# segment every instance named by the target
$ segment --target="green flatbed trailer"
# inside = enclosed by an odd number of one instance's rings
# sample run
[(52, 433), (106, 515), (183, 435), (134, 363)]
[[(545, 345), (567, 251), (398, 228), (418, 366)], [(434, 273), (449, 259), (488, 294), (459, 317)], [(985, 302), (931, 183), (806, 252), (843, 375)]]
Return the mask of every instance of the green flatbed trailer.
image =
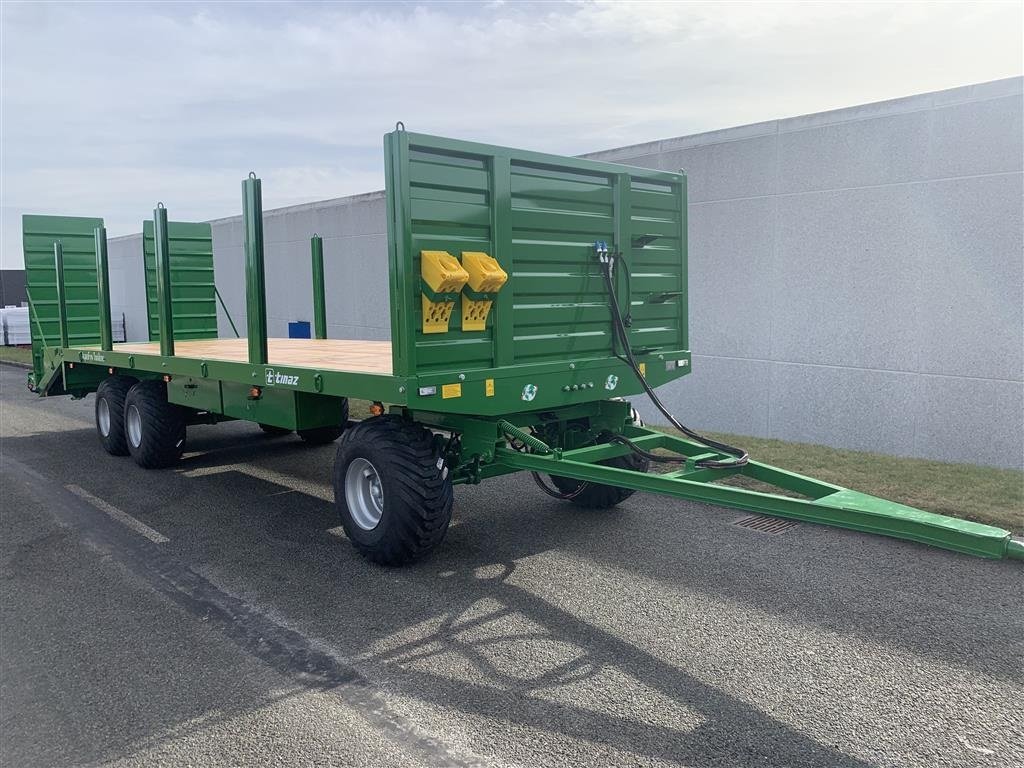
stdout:
[[(169, 467), (181, 457), (189, 425), (240, 418), (317, 443), (339, 440), (333, 476), (336, 504), (346, 533), (360, 553), (379, 564), (400, 564), (419, 558), (441, 543), (450, 521), (454, 486), (527, 470), (547, 493), (583, 507), (611, 507), (638, 490), (777, 516), (897, 537), (983, 557), (1024, 559), (1024, 544), (1006, 530), (914, 509), (752, 461), (728, 447), (645, 428), (626, 398), (686, 375), (692, 369), (687, 326), (687, 196), (685, 175), (503, 148), (406, 132), (402, 126), (385, 137), (391, 343), (327, 339), (322, 239), (311, 237), (316, 339), (268, 340), (260, 179), (243, 180), (247, 310), (245, 338), (218, 339), (210, 224), (171, 222), (161, 205), (143, 228), (150, 343), (112, 344), (105, 232), (102, 219), (25, 215), (23, 227), (34, 363), (28, 386), (42, 396), (96, 394), (96, 421), (100, 442), (111, 455), (131, 455), (142, 468)], [(371, 399), (376, 416), (356, 423), (348, 420), (347, 397)], [(647, 472), (666, 452), (679, 463), (665, 474)], [(734, 484), (737, 475), (775, 488), (767, 493)]]

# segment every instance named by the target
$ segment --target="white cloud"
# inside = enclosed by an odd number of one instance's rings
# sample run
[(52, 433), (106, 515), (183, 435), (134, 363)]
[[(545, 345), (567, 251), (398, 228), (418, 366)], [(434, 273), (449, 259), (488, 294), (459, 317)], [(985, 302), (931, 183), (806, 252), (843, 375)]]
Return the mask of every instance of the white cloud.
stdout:
[(111, 235), (137, 231), (157, 200), (165, 200), (173, 217), (200, 219), (231, 215), (240, 209), (239, 181), (253, 168), (264, 178), (264, 204), (270, 207), (367, 191), (383, 186), (381, 136), (400, 118), (412, 129), (570, 154), (855, 104), (1018, 74), (1021, 69), (1021, 6), (1016, 3), (927, 4), (791, 3), (649, 3), (383, 5), (3, 4), (2, 262), (20, 265), (20, 213), (28, 212), (103, 215)]

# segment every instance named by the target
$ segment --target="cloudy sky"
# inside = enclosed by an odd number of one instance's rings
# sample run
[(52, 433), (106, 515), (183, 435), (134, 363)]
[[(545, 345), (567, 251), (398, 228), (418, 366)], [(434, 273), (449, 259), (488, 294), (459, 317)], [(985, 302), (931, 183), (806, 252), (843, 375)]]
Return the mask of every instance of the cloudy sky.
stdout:
[(164, 201), (174, 219), (201, 220), (240, 213), (240, 181), (252, 168), (263, 178), (266, 208), (383, 188), (382, 135), (400, 119), (412, 130), (571, 154), (857, 104), (1021, 74), (1021, 2), (867, 4), (703, 3), (224, 3), (15, 3), (2, 3), (2, 225), (0, 259), (5, 268), (21, 266), (20, 217), (24, 212), (104, 216), (111, 236), (136, 232), (157, 201)]

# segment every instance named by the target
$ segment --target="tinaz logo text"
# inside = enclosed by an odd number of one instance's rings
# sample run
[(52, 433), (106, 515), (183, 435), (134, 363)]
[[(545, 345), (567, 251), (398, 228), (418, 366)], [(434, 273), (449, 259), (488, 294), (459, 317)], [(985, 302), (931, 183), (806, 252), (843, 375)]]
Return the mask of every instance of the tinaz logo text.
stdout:
[(276, 384), (280, 384), (294, 386), (298, 386), (299, 382), (299, 376), (288, 375), (276, 372), (271, 368), (266, 368), (266, 384), (272, 386)]

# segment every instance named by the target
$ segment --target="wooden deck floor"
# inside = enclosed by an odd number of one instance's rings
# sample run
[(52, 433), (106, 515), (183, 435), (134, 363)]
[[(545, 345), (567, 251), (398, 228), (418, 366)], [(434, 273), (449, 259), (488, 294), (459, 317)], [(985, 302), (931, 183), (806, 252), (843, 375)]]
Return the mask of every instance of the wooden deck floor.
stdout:
[[(390, 341), (292, 339), (268, 338), (268, 365), (292, 366), (316, 369), (392, 375), (392, 354)], [(244, 362), (248, 360), (247, 340), (243, 338), (180, 340), (175, 342), (175, 356), (199, 359)], [(128, 343), (114, 344), (114, 352), (160, 356), (160, 345), (155, 342)]]

